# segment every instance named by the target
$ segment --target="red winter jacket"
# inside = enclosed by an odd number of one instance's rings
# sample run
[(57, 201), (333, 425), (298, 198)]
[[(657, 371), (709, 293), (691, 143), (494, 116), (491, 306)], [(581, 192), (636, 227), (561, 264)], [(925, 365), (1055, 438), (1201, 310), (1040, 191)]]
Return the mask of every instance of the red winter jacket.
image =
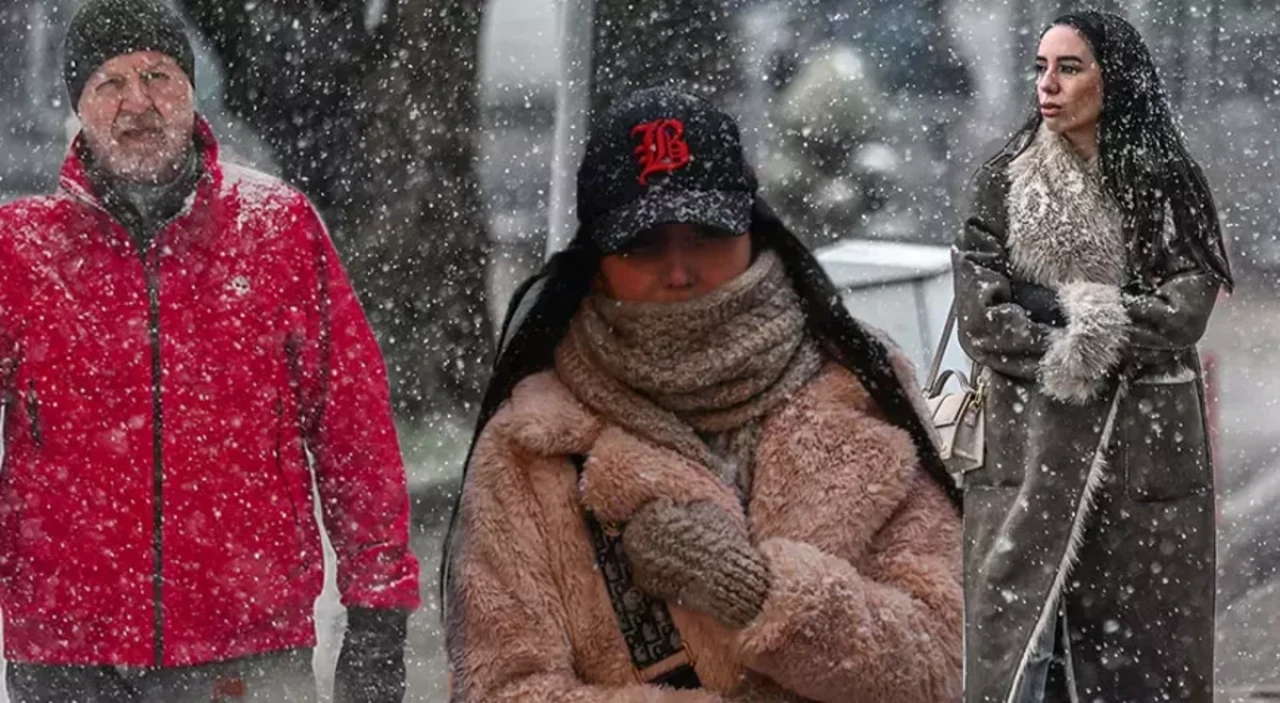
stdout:
[(337, 552), (340, 593), (346, 605), (409, 609), (418, 607), (418, 565), (408, 546), (409, 505), (381, 354), (322, 224), (304, 196), (274, 179), (218, 160), (217, 143), (203, 120), (196, 130), (206, 170), (184, 211), (161, 230), (145, 253), (92, 193), (76, 146), (66, 161), (57, 193), (0, 207), (0, 386), (4, 400), (4, 450), (0, 490), (0, 596), (3, 601), (5, 654), (10, 660), (50, 664), (183, 666), (314, 644), (313, 605), (322, 587), (322, 545), (311, 502), (313, 469), (326, 525)]

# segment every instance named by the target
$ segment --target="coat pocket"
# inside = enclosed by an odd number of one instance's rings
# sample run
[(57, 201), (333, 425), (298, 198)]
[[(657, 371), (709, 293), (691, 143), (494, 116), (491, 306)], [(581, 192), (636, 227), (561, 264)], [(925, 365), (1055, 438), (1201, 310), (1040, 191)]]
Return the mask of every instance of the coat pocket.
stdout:
[(39, 398), (34, 381), (30, 381), (27, 388), (23, 394), (23, 403), (27, 416), (29, 430), (33, 443), (36, 448), (42, 447), (44, 438)]
[(278, 394), (273, 403), (276, 430), (274, 439), (273, 460), (278, 486), (288, 506), (282, 506), (288, 513), (282, 517), (292, 524), (293, 543), (292, 560), (288, 565), (287, 578), (292, 581), (302, 578), (317, 568), (322, 568), (323, 556), (318, 538), (314, 536), (315, 522), (311, 475), (301, 437), (301, 432), (295, 409), (289, 406), (287, 395)]
[(294, 476), (291, 469), (292, 453), (287, 451), (291, 447), (283, 399), (278, 395), (274, 403), (274, 412), (276, 429), (274, 441), (273, 459), (280, 489), (287, 500), (299, 548), (305, 543), (305, 532), (303, 522), (304, 511), (300, 503), (295, 483), (298, 479)]
[(1166, 501), (1203, 494), (1212, 490), (1213, 482), (1203, 399), (1198, 380), (1167, 383), (1135, 383), (1131, 387), (1122, 422), (1123, 454), (1125, 465), (1128, 495), (1133, 501), (1146, 502)]

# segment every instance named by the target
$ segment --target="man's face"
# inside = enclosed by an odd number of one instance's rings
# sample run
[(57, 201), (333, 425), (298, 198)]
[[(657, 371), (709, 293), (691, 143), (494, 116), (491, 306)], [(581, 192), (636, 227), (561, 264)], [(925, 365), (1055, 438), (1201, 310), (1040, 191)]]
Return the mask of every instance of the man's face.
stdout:
[(157, 52), (143, 51), (115, 57), (98, 68), (90, 78), (79, 100), (78, 111), (88, 145), (97, 160), (111, 175), (124, 180), (141, 183), (161, 183), (169, 181), (179, 173), (191, 146), (195, 119), (193, 88), (187, 75), (171, 57)]

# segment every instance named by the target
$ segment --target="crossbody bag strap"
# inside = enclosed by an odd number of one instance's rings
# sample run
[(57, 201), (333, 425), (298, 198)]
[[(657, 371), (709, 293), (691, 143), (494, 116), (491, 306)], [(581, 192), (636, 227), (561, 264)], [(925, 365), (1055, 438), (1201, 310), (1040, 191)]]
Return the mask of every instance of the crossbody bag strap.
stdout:
[(936, 385), (941, 369), (944, 355), (949, 345), (956, 323), (956, 305), (954, 299), (949, 310), (946, 322), (936, 350), (932, 360), (926, 390), (932, 392)]
[[(676, 689), (701, 689), (702, 685), (678, 630), (664, 602), (650, 597), (634, 586), (631, 567), (625, 556), (620, 532), (603, 526), (589, 510), (584, 510), (585, 522), (618, 623), (630, 652), (632, 663), (641, 681)], [(572, 455), (571, 459), (579, 475), (584, 471), (586, 459), (585, 455)]]
[[(946, 322), (939, 343), (932, 359), (927, 384), (924, 389), (925, 393), (931, 397), (940, 391), (938, 384), (946, 351), (955, 332), (957, 321), (957, 313), (956, 304), (953, 300), (949, 310)], [(971, 360), (969, 376), (966, 380), (970, 383), (973, 388), (979, 388), (985, 385), (986, 380), (984, 367), (975, 360)]]

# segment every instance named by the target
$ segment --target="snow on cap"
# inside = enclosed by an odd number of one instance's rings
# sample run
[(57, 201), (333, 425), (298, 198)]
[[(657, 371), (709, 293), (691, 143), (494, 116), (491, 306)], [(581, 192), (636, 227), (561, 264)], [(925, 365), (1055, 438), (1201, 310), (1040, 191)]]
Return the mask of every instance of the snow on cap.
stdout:
[(735, 236), (748, 231), (758, 182), (746, 162), (736, 121), (702, 98), (670, 88), (649, 88), (622, 99), (602, 115), (596, 129), (592, 130), (577, 180), (577, 211), (580, 222), (588, 228), (597, 246), (606, 254), (618, 251), (645, 230), (661, 224), (689, 224), (706, 226)]
[(89, 0), (77, 13), (70, 25), (64, 42), (64, 76), (73, 109), (77, 109), (83, 90), (93, 72), (112, 58), (139, 51), (156, 51), (172, 57), (194, 85), (194, 55), (182, 20), (176, 12), (159, 0)]

